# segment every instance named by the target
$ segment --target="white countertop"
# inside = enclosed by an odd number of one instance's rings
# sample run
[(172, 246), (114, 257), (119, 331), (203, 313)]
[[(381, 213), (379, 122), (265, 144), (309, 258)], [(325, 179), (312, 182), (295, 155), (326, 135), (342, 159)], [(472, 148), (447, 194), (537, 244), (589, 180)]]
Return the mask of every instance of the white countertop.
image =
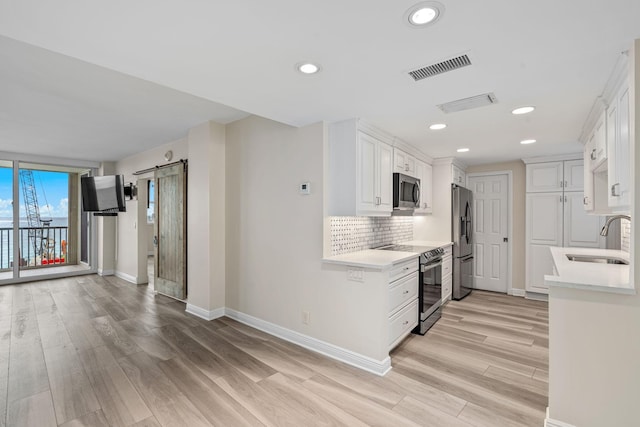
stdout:
[[(395, 264), (415, 258), (421, 253), (417, 252), (394, 251), (369, 249), (366, 250), (328, 257), (321, 260), (325, 263), (345, 265), (383, 270), (389, 269)], [(404, 245), (444, 247), (451, 246), (452, 242), (424, 241), (422, 239), (398, 243)]]
[(630, 283), (630, 265), (625, 265), (572, 261), (567, 258), (567, 254), (583, 255), (606, 256), (621, 258), (629, 261), (629, 253), (618, 250), (586, 248), (558, 247), (550, 247), (557, 275), (545, 275), (545, 281), (551, 286), (580, 289), (623, 294), (636, 295), (635, 287)]

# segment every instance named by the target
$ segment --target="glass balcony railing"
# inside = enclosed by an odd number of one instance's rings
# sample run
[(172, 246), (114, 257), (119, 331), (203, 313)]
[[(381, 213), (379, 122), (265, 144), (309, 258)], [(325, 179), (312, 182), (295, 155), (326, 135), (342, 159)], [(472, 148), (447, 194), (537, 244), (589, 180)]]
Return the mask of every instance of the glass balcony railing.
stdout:
[[(19, 234), (20, 250), (19, 265), (21, 269), (40, 268), (44, 268), (62, 265), (67, 263), (68, 243), (68, 227), (64, 226), (49, 226), (47, 227), (19, 227)], [(13, 269), (13, 228), (0, 228), (0, 271), (6, 271)]]

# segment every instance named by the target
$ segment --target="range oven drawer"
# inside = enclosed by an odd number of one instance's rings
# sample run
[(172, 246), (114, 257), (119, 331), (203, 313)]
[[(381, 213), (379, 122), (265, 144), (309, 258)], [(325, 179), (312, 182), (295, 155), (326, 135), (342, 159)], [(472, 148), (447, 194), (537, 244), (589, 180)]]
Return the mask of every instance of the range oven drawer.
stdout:
[(392, 314), (411, 300), (417, 298), (418, 294), (418, 272), (413, 272), (412, 274), (394, 282), (390, 285), (388, 298), (389, 306), (388, 304), (389, 313)]

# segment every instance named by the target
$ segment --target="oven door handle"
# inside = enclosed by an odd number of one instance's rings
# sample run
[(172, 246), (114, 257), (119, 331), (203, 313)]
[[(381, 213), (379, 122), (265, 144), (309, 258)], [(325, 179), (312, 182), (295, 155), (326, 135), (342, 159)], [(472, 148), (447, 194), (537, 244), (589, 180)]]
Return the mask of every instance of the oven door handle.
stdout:
[(442, 259), (440, 259), (434, 262), (425, 264), (421, 266), (421, 272), (426, 272), (435, 268), (442, 265)]

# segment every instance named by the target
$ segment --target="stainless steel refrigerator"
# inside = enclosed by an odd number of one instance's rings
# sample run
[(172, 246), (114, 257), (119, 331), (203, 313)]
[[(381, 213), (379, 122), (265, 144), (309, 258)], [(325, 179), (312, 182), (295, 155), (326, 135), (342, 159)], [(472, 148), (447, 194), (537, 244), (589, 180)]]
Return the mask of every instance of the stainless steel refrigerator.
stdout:
[(453, 275), (452, 298), (457, 301), (468, 295), (473, 287), (473, 266), (474, 262), (473, 245), (473, 196), (470, 190), (452, 183), (452, 230), (453, 252)]

